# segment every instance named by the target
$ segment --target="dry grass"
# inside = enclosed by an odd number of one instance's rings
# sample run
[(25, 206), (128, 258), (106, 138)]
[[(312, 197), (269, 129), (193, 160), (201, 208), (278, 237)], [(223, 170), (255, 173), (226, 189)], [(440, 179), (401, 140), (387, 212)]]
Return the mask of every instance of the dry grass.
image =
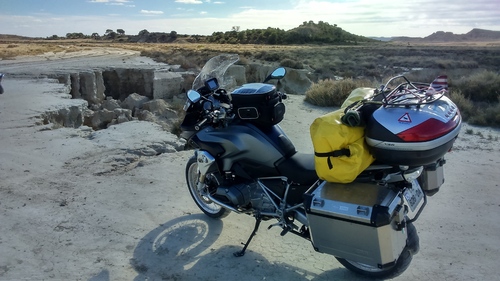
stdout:
[[(496, 126), (500, 126), (500, 104), (498, 100), (500, 85), (500, 43), (462, 44), (424, 44), (376, 43), (355, 46), (307, 45), (254, 45), (195, 43), (133, 43), (87, 40), (0, 40), (0, 59), (5, 60), (24, 55), (30, 56), (49, 53), (82, 51), (100, 47), (128, 49), (138, 51), (143, 55), (168, 64), (176, 64), (186, 69), (199, 68), (212, 56), (222, 53), (236, 53), (240, 55), (240, 64), (261, 63), (285, 64), (290, 67), (302, 66), (311, 72), (310, 78), (315, 82), (309, 91), (306, 98), (309, 102), (320, 105), (340, 105), (345, 97), (356, 87), (366, 86), (375, 87), (392, 76), (407, 72), (406, 76), (413, 82), (431, 82), (436, 76), (446, 74), (452, 90), (450, 94), (461, 110), (465, 118), (472, 124)], [(336, 81), (338, 76), (351, 79)], [(422, 68), (422, 70), (411, 70), (414, 68)]]
[(356, 80), (349, 78), (348, 79), (338, 80), (329, 79), (318, 81), (320, 82), (315, 83), (307, 90), (305, 99), (304, 100), (314, 105), (323, 106), (341, 106), (344, 101), (353, 90), (360, 87), (373, 87), (373, 83), (367, 80)]

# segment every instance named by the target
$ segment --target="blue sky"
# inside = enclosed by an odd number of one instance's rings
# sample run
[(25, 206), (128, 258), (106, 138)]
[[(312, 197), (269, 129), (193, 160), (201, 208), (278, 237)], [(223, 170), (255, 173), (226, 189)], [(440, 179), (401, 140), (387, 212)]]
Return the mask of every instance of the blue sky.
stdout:
[(165, 32), (176, 31), (180, 34), (196, 34), (207, 35), (217, 31), (229, 31), (234, 26), (239, 26), (240, 30), (273, 27), (287, 30), (295, 27), (306, 21), (322, 21), (337, 25), (347, 31), (356, 34), (366, 36), (405, 36), (424, 37), (438, 31), (448, 31), (457, 34), (464, 34), (474, 28), (479, 28), (500, 31), (500, 0), (391, 0), (282, 0), (278, 1), (264, 0), (38, 0), (0, 0), (0, 34), (12, 34), (37, 37), (45, 37), (55, 35), (64, 36), (68, 33), (79, 32), (89, 35), (96, 32), (102, 35), (107, 29), (123, 29), (128, 34), (136, 34), (141, 30), (146, 29), (151, 32)]

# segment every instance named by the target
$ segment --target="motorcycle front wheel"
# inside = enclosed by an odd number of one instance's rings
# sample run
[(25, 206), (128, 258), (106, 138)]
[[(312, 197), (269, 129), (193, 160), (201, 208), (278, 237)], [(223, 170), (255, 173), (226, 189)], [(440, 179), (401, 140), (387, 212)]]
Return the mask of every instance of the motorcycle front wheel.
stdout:
[(231, 212), (210, 200), (206, 195), (208, 191), (206, 186), (199, 190), (198, 187), (199, 178), (198, 171), (198, 166), (197, 162), (196, 157), (192, 156), (188, 161), (186, 167), (186, 179), (189, 191), (193, 199), (198, 207), (208, 216), (212, 218), (221, 218), (226, 217)]

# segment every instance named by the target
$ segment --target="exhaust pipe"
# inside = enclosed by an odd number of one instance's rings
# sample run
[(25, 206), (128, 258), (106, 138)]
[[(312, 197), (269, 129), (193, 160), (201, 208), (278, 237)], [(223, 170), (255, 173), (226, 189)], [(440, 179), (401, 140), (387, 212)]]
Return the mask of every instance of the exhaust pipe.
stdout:
[(213, 202), (231, 211), (238, 213), (238, 214), (242, 214), (242, 212), (238, 210), (233, 207), (221, 202), (213, 197), (211, 194), (206, 194), (207, 197)]

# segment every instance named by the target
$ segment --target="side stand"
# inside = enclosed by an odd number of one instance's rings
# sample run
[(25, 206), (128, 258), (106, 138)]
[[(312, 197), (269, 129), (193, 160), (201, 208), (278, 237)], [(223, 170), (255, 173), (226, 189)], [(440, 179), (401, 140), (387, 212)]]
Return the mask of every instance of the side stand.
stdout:
[(259, 216), (256, 217), (256, 222), (253, 230), (250, 236), (245, 244), (243, 244), (244, 246), (242, 250), (234, 253), (235, 258), (236, 257), (240, 257), (244, 255), (247, 248), (252, 239), (256, 234), (260, 225), (262, 218)]

